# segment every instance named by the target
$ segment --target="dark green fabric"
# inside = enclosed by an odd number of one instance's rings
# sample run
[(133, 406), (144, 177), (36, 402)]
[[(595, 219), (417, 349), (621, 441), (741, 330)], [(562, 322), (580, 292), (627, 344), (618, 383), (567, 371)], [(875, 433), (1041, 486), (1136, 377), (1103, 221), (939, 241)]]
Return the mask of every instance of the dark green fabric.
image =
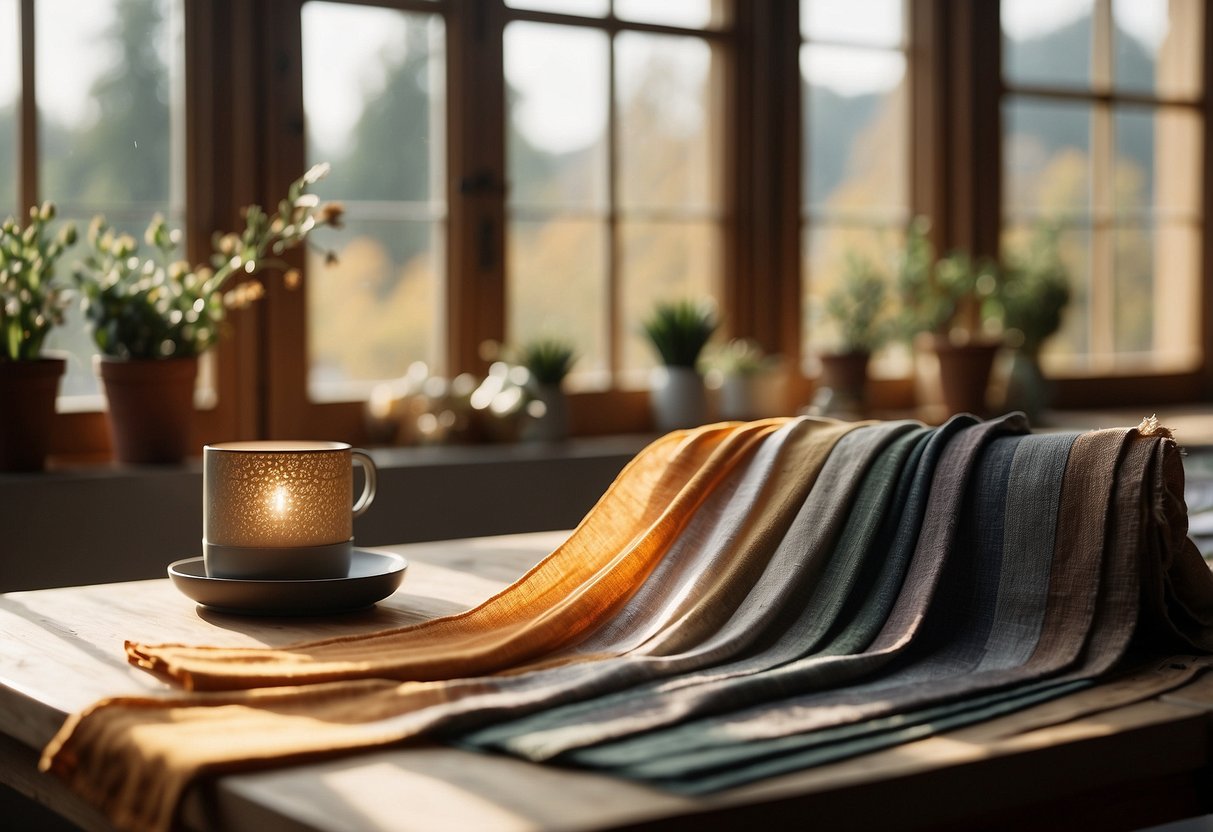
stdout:
[[(921, 535), (901, 592), (883, 629), (869, 650), (858, 654), (805, 659), (736, 681), (761, 694), (743, 702), (735, 695), (726, 713), (612, 743), (578, 750), (567, 756), (575, 764), (609, 767), (634, 765), (671, 752), (739, 745), (740, 741), (790, 734), (875, 716), (895, 707), (881, 689), (898, 683), (897, 670), (910, 661), (910, 683), (933, 682), (951, 673), (949, 662), (936, 660), (924, 673), (911, 660), (932, 656), (953, 633), (971, 653), (970, 640), (984, 640), (984, 633), (972, 634), (956, 618), (967, 613), (980, 621), (998, 583), (986, 568), (983, 596), (968, 604), (964, 597), (976, 589), (974, 562), (980, 559), (970, 545), (980, 519), (971, 516), (974, 502), (965, 495), (983, 491), (969, 488), (970, 477), (1002, 482), (1002, 498), (1013, 452), (996, 454), (996, 463), (987, 467), (982, 459), (988, 445), (999, 436), (1024, 429), (1021, 420), (1005, 419), (965, 429), (947, 448), (931, 477), (932, 486)], [(988, 542), (986, 556), (1000, 564), (1002, 539), (1000, 533)], [(863, 691), (880, 690), (880, 697), (864, 701)], [(860, 676), (878, 674), (871, 682), (859, 683)], [(931, 609), (937, 589), (942, 596), (938, 607)], [(952, 570), (945, 580), (943, 564), (951, 562)], [(953, 549), (964, 550), (953, 559)]]
[[(964, 487), (952, 469), (936, 484), (941, 466), (954, 466), (968, 474), (984, 444), (999, 434), (1024, 431), (1022, 417), (1013, 416), (980, 425), (971, 417), (961, 416), (940, 427), (925, 445), (911, 478), (901, 477), (898, 489), (884, 492), (893, 497), (892, 510), (882, 519), (874, 550), (884, 555), (876, 582), (856, 611), (855, 618), (837, 629), (835, 638), (819, 653), (805, 652), (804, 631), (799, 629), (732, 673), (702, 674), (699, 678), (625, 692), (608, 701), (589, 702), (514, 725), (501, 725), (466, 739), (472, 744), (499, 747), (539, 760), (612, 737), (625, 736), (682, 720), (692, 715), (728, 711), (860, 677), (889, 661), (913, 638), (940, 573), (939, 547), (955, 534)], [(915, 564), (916, 608), (905, 608), (906, 594), (899, 591), (908, 568)], [(874, 652), (841, 653), (842, 649), (862, 650), (884, 627), (889, 644)], [(900, 608), (902, 612), (895, 634), (887, 633), (887, 614)], [(800, 623), (810, 627), (817, 610), (806, 604)], [(919, 533), (924, 527), (923, 548), (932, 554), (918, 554)]]
[(1038, 641), (1045, 611), (1052, 559), (1038, 554), (1054, 550), (1061, 487), (1071, 448), (1078, 436), (1077, 432), (1026, 437), (1018, 445), (1012, 465), (1008, 487), (1004, 528), (1003, 565), (1003, 583), (1000, 587), (995, 617), (999, 624), (991, 634), (991, 646), (979, 669), (989, 670), (1020, 665), (1030, 657)]
[[(463, 739), (464, 743), (488, 746), (509, 744), (532, 749), (527, 756), (545, 757), (563, 750), (565, 742), (584, 744), (605, 739), (617, 731), (631, 733), (648, 715), (642, 703), (663, 705), (671, 701), (664, 694), (671, 686), (685, 687), (726, 678), (795, 658), (817, 643), (830, 625), (831, 611), (841, 607), (841, 600), (827, 597), (850, 591), (855, 564), (848, 568), (835, 557), (823, 558), (835, 536), (854, 562), (865, 553), (859, 542), (870, 538), (892, 493), (891, 485), (906, 459), (920, 452), (931, 431), (906, 423), (859, 429), (838, 442), (819, 478), (828, 486), (814, 491), (815, 497), (807, 501), (770, 561), (767, 581), (755, 593), (755, 601), (706, 645), (717, 662), (737, 656), (741, 650), (772, 631), (784, 637), (755, 655), (720, 664), (699, 663), (709, 669), (698, 673), (684, 672), (671, 681), (659, 680), (621, 692), (545, 710), (536, 715), (498, 724)], [(875, 511), (858, 513), (839, 510), (853, 498), (861, 503), (872, 500)], [(647, 657), (651, 677), (672, 669), (670, 662)], [(611, 725), (611, 717), (618, 713), (632, 723), (625, 727)], [(805, 594), (824, 603), (821, 608), (804, 601)], [(822, 518), (825, 510), (833, 511), (834, 523)], [(596, 731), (591, 726), (595, 721), (605, 727)], [(695, 669), (684, 663), (683, 672)], [(860, 486), (856, 481), (866, 471)]]
[[(1139, 622), (1139, 597), (1158, 631), (1178, 632), (1194, 644), (1213, 639), (1213, 608), (1200, 590), (1187, 597), (1169, 585), (1195, 561), (1173, 566), (1172, 556), (1184, 557), (1182, 499), (1176, 509), (1173, 442), (1128, 431), (1030, 436), (1018, 415), (981, 424), (961, 416), (941, 428), (905, 433), (885, 447), (855, 492), (833, 496), (850, 514), (816, 574), (798, 577), (801, 607), (781, 606), (754, 641), (750, 655), (495, 725), (462, 738), (461, 744), (611, 772), (689, 794), (706, 793), (888, 747), (997, 717), (1088, 688), (1123, 661)], [(1164, 674), (1155, 683), (1161, 691), (1176, 683)]]

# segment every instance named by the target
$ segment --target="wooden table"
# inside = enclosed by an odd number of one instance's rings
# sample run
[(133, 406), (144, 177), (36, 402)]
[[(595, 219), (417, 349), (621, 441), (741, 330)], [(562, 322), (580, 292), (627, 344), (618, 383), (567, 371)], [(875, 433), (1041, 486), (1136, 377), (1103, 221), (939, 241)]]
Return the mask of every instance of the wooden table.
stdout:
[[(622, 828), (709, 829), (761, 823), (772, 828), (1064, 828), (1130, 828), (1211, 812), (1213, 673), (1167, 695), (1050, 727), (1070, 698), (963, 730), (701, 799), (690, 799), (602, 776), (424, 744), (262, 773), (231, 776), (190, 792), (183, 818), (190, 828), (233, 830), (593, 830)], [(395, 546), (412, 564), (400, 591), (371, 610), (327, 619), (262, 619), (215, 615), (197, 607), (163, 579), (0, 595), (0, 780), (88, 829), (108, 829), (103, 818), (35, 768), (37, 754), (69, 713), (103, 696), (159, 689), (165, 684), (125, 663), (123, 639), (270, 646), (332, 634), (368, 631), (463, 609), (489, 596), (561, 542), (561, 532)], [(1114, 683), (1077, 695), (1097, 699), (1116, 693)]]

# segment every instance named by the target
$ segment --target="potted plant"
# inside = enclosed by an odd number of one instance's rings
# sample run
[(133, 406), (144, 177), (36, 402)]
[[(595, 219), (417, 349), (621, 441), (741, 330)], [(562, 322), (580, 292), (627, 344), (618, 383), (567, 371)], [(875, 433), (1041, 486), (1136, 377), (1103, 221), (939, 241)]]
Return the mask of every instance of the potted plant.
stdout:
[[(143, 238), (151, 252), (145, 254), (131, 236), (115, 232), (100, 215), (94, 218), (88, 232), (89, 255), (74, 268), (74, 277), (82, 295), (85, 313), (101, 355), (98, 364), (108, 405), (110, 428), (118, 461), (132, 463), (176, 463), (187, 455), (198, 357), (220, 340), (228, 309), (247, 305), (263, 295), (264, 286), (251, 278), (266, 268), (284, 268), (277, 255), (302, 243), (315, 228), (339, 223), (342, 208), (335, 204), (322, 204), (306, 189), (327, 173), (328, 165), (317, 165), (292, 185), (273, 216), (254, 204), (244, 209), (244, 232), (214, 235), (211, 266), (196, 266), (179, 257), (180, 230), (170, 230), (161, 215), (154, 216)], [(287, 279), (293, 283), (298, 277), (288, 272)]]
[(824, 316), (838, 334), (836, 350), (822, 352), (819, 356), (822, 366), (820, 385), (815, 404), (821, 411), (860, 415), (866, 410), (868, 367), (871, 355), (885, 343), (891, 334), (888, 298), (888, 279), (870, 260), (856, 252), (848, 252), (840, 281), (836, 287), (826, 295), (822, 307)]
[(908, 333), (919, 337), (937, 357), (943, 406), (948, 413), (985, 411), (987, 389), (994, 358), (1001, 345), (1001, 277), (997, 264), (990, 260), (973, 258), (967, 252), (957, 251), (937, 260), (927, 236), (928, 225), (920, 219), (912, 224), (898, 274), (899, 293)]
[(1060, 329), (1063, 313), (1071, 298), (1070, 272), (1061, 258), (1056, 227), (1042, 225), (1035, 230), (1022, 250), (1005, 257), (1002, 305), (1008, 345), (1014, 346), (1004, 402), (1005, 407), (1024, 411), (1033, 422), (1038, 422), (1041, 414), (1048, 404), (1049, 395), (1048, 384), (1040, 367), (1040, 355), (1045, 341)]
[(767, 355), (758, 343), (749, 338), (733, 338), (710, 358), (709, 386), (718, 387), (718, 412), (721, 419), (730, 420), (747, 420), (757, 418), (766, 410), (770, 409), (764, 399), (762, 382), (767, 378), (778, 362)]
[(527, 391), (531, 399), (527, 407), (529, 419), (523, 430), (523, 438), (544, 441), (559, 440), (568, 437), (569, 419), (567, 398), (562, 388), (563, 382), (576, 360), (576, 351), (572, 344), (562, 339), (549, 337), (537, 339), (526, 344), (519, 350), (518, 363), (528, 371)]
[(676, 429), (696, 426), (705, 422), (707, 417), (707, 404), (703, 378), (697, 366), (701, 352), (718, 326), (714, 308), (709, 304), (683, 300), (659, 303), (643, 324), (644, 331), (660, 357), (662, 364), (654, 374), (650, 394), (655, 424), (658, 430), (665, 432)]
[(49, 202), (30, 208), (28, 224), (24, 229), (11, 217), (0, 226), (0, 352), (0, 470), (13, 471), (39, 470), (44, 468), (60, 379), (66, 367), (65, 359), (43, 354), (43, 342), (53, 327), (62, 323), (70, 298), (67, 289), (54, 279), (57, 260), (76, 241), (75, 225), (64, 223), (53, 237), (48, 229), (55, 216), (55, 206)]

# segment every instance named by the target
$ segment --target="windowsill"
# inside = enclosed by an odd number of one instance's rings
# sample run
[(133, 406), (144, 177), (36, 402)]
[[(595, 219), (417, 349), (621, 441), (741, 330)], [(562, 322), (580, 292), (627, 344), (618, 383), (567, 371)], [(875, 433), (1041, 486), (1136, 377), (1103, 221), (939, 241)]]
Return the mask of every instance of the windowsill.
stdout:
[[(0, 474), (0, 528), (5, 529), (5, 567), (0, 573), (0, 591), (162, 577), (167, 563), (200, 553), (202, 472), (200, 460), (193, 459), (180, 466), (122, 466), (109, 462), (55, 461), (49, 471), (32, 474)], [(623, 468), (654, 437), (642, 433), (569, 439), (564, 442), (415, 447), (380, 447), (370, 451), (380, 470), (378, 501), (355, 525), (356, 543), (367, 546), (574, 527)], [(1213, 404), (1158, 407), (1157, 414), (1183, 447), (1213, 447)], [(1136, 425), (1152, 408), (1128, 407), (1113, 409), (1051, 412), (1042, 428), (1079, 430)]]
[[(365, 446), (379, 469), (410, 466), (441, 466), (492, 465), (527, 461), (567, 459), (572, 460), (619, 456), (624, 453), (633, 456), (656, 437), (650, 434), (619, 434), (599, 436), (577, 437), (555, 442), (513, 442), (469, 444), (393, 446)], [(0, 473), (0, 486), (9, 480), (93, 478), (153, 477), (159, 475), (177, 475), (183, 472), (201, 472), (201, 457), (191, 457), (179, 465), (126, 465), (114, 462), (107, 455), (76, 455), (65, 457), (51, 456), (46, 471), (31, 473)]]
[[(200, 554), (202, 534), (202, 470), (199, 458), (177, 466), (122, 466), (112, 463), (57, 463), (44, 473), (0, 475), (0, 528), (5, 529), (5, 568), (0, 574), (0, 592), (49, 587), (162, 577), (169, 562)], [(569, 439), (563, 442), (465, 446), (391, 447), (370, 449), (380, 473), (375, 505), (355, 522), (355, 542), (366, 546), (574, 527), (629, 461), (653, 438), (640, 434)]]
[(1082, 430), (1137, 426), (1144, 418), (1154, 415), (1158, 417), (1160, 423), (1171, 430), (1177, 443), (1182, 447), (1213, 447), (1213, 404), (1189, 404), (1185, 405), (1161, 405), (1156, 408), (1145, 406), (1135, 406), (1094, 410), (1058, 410), (1047, 413), (1047, 428)]

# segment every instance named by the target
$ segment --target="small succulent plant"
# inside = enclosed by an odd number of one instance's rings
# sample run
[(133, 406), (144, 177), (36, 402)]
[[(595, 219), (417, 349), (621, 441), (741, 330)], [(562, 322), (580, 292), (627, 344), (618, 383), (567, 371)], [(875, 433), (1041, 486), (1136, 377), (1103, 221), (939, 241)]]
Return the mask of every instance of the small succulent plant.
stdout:
[(540, 385), (559, 385), (567, 375), (577, 359), (576, 351), (572, 344), (560, 338), (540, 338), (523, 345), (519, 351), (518, 363), (526, 368), (533, 382)]
[(643, 324), (644, 331), (659, 354), (663, 364), (670, 367), (695, 368), (701, 352), (719, 325), (713, 307), (709, 304), (684, 301), (659, 303)]

